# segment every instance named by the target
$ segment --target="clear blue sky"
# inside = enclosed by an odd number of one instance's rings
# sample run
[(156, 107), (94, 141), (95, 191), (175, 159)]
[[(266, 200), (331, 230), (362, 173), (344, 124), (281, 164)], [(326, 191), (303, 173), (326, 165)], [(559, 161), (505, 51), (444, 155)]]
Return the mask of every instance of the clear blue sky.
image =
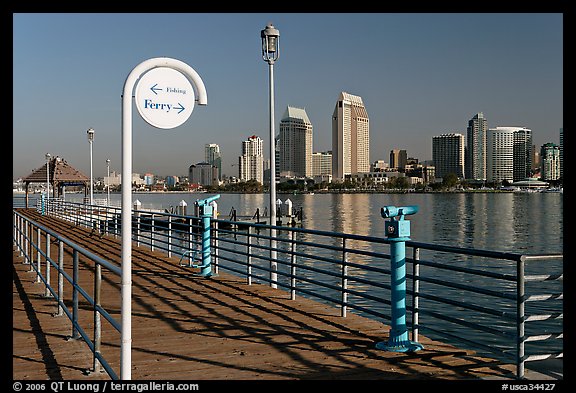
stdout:
[(158, 13), (14, 13), (13, 18), (13, 177), (25, 176), (45, 162), (44, 153), (61, 156), (73, 166), (89, 175), (89, 149), (85, 130), (94, 128), (94, 177), (106, 175), (106, 159), (111, 159), (111, 170), (121, 171), (121, 94), (126, 77), (137, 64), (152, 57), (173, 57), (190, 65), (203, 78), (208, 94), (208, 106), (196, 106), (189, 120), (175, 129), (161, 130), (150, 126), (133, 110), (133, 172), (162, 175), (186, 175), (189, 165), (203, 161), (205, 143), (219, 143), (223, 157), (223, 173), (237, 176), (236, 164), (241, 151), (241, 141), (254, 134), (264, 139), (265, 154), (268, 158), (268, 66), (261, 58), (260, 31), (271, 21), (280, 32), (280, 58), (275, 67), (276, 129), (287, 105), (305, 108), (314, 128), (314, 151), (331, 150), (331, 116), (340, 91), (362, 96), (370, 118), (371, 161), (382, 159), (388, 162), (391, 148), (407, 149), (408, 155), (423, 160), (432, 159), (431, 137), (448, 132), (465, 133), (468, 120), (478, 112), (483, 112), (490, 126), (525, 126), (532, 129), (537, 148), (547, 142), (558, 143), (563, 120), (563, 15), (559, 13), (277, 13)]

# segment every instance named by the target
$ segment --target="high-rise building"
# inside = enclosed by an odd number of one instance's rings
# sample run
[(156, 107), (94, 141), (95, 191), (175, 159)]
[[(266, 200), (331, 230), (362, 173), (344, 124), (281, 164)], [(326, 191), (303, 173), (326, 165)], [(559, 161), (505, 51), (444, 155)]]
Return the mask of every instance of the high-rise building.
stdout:
[(218, 169), (214, 166), (208, 163), (204, 162), (199, 163), (194, 165), (189, 166), (189, 183), (194, 184), (199, 184), (203, 186), (216, 186), (219, 184), (218, 177)]
[(531, 177), (533, 164), (533, 151), (532, 130), (525, 127), (518, 128), (514, 131), (513, 154), (513, 181), (520, 181), (525, 179)]
[(494, 182), (513, 181), (513, 174), (514, 162), (513, 158), (514, 134), (520, 128), (516, 127), (497, 127), (488, 129), (486, 137), (486, 180)]
[(221, 180), (222, 178), (222, 161), (221, 157), (220, 148), (218, 144), (211, 143), (205, 145), (205, 162), (218, 168), (218, 179)]
[(288, 106), (280, 122), (278, 146), (279, 154), (279, 168), (280, 174), (284, 173), (288, 173), (292, 176), (303, 177), (312, 175), (313, 127), (304, 109)]
[(400, 172), (404, 172), (407, 162), (407, 150), (393, 149), (390, 152), (390, 168), (392, 168)]
[(337, 101), (332, 118), (332, 173), (334, 181), (343, 181), (346, 175), (361, 173), (370, 171), (370, 163), (369, 152), (370, 148), (369, 135), (369, 118), (361, 97), (349, 94), (345, 92), (341, 92)]
[(467, 144), (466, 171), (465, 175), (467, 179), (479, 180), (483, 180), (487, 179), (487, 151), (486, 142), (488, 126), (487, 125), (487, 121), (482, 112), (478, 112), (468, 123), (467, 132)]
[(242, 154), (239, 158), (239, 178), (241, 181), (256, 180), (263, 185), (263, 140), (256, 135), (252, 135), (247, 140), (242, 142)]
[(563, 151), (563, 128), (560, 128), (559, 137), (559, 148), (560, 168), (560, 178), (564, 179), (563, 178), (563, 169), (564, 165), (563, 160), (564, 162)]
[(446, 133), (436, 136), (434, 136), (432, 142), (432, 153), (436, 176), (442, 178), (450, 173), (454, 174), (460, 179), (464, 178), (464, 154), (465, 150), (464, 141), (464, 135), (459, 133)]
[(560, 151), (559, 146), (553, 143), (547, 143), (541, 146), (541, 161), (542, 165), (541, 180), (545, 181), (558, 180), (560, 177)]
[(312, 154), (312, 176), (332, 175), (332, 152), (316, 152)]

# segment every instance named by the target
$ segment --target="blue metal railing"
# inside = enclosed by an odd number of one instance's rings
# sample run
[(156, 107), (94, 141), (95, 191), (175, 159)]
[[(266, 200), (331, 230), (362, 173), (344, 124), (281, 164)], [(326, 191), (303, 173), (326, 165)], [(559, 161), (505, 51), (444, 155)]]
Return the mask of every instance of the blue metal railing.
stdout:
[[(56, 316), (66, 315), (72, 323), (72, 339), (82, 338), (93, 354), (93, 367), (92, 372), (99, 372), (102, 366), (112, 379), (119, 378), (101, 352), (101, 317), (104, 317), (119, 333), (121, 329), (120, 323), (113, 318), (108, 311), (101, 306), (102, 267), (118, 277), (122, 274), (120, 268), (77, 245), (46, 227), (31, 220), (14, 210), (13, 217), (14, 243), (25, 263), (30, 266), (30, 271), (36, 271), (36, 281), (44, 283), (46, 289), (45, 296), (54, 298), (57, 304)], [(92, 296), (80, 285), (79, 268), (79, 261), (81, 255), (94, 263), (94, 287)], [(92, 307), (93, 315), (93, 340), (91, 340), (87, 332), (79, 322), (79, 295), (85, 298)], [(65, 245), (72, 250), (73, 267), (72, 265), (72, 276), (64, 270), (64, 249)], [(71, 312), (65, 304), (64, 293), (64, 279), (72, 285), (72, 309)], [(52, 267), (56, 269), (58, 276), (57, 289), (52, 286), (50, 280)], [(57, 262), (51, 256), (50, 245), (53, 241), (58, 243)], [(45, 273), (42, 272), (42, 259), (45, 263)], [(46, 239), (44, 248), (42, 248), (42, 238)], [(36, 251), (36, 265), (34, 261), (34, 251)]]
[[(516, 363), (516, 378), (524, 378), (526, 362), (563, 357), (562, 268), (563, 254), (527, 255), (406, 241), (406, 245), (411, 251), (405, 261), (413, 267), (405, 276), (410, 283), (406, 291), (412, 340), (417, 341), (421, 331), (486, 352)], [(274, 284), (289, 291), (292, 300), (299, 294), (339, 306), (343, 318), (350, 309), (373, 318), (390, 320), (390, 256), (387, 252), (390, 241), (384, 238), (306, 229), (212, 219), (212, 265), (216, 275), (220, 268), (245, 278), (247, 283), (260, 282)], [(199, 261), (193, 258), (201, 243), (199, 217), (142, 210), (133, 210), (133, 241), (182, 259), (188, 257), (190, 266)], [(120, 234), (120, 209), (57, 201), (47, 203), (47, 214), (116, 236)], [(541, 274), (532, 267), (545, 263), (552, 274)], [(270, 248), (270, 228), (276, 229), (276, 247)], [(554, 350), (541, 351), (543, 341), (558, 344), (545, 346)], [(276, 251), (277, 258), (271, 260), (271, 251)], [(271, 269), (271, 261), (276, 263), (277, 269)]]

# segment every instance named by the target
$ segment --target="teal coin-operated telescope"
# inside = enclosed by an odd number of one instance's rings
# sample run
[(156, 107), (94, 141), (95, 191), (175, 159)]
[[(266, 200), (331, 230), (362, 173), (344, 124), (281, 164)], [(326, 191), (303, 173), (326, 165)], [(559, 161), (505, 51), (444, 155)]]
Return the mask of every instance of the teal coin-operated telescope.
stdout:
[(212, 276), (211, 261), (211, 245), (210, 222), (213, 215), (213, 207), (212, 202), (216, 201), (220, 197), (220, 193), (211, 197), (204, 199), (200, 199), (195, 202), (195, 205), (198, 206), (198, 214), (202, 221), (202, 264), (193, 266), (201, 268), (200, 275), (204, 277), (208, 277)]
[[(408, 238), (410, 235), (410, 221), (403, 219), (407, 215), (412, 215), (417, 213), (419, 209), (418, 206), (394, 207), (396, 206), (386, 206), (381, 208), (381, 214), (383, 218), (391, 218), (391, 220), (387, 221), (385, 225), (386, 235), (389, 238)], [(397, 216), (396, 220), (392, 219)]]
[(385, 234), (390, 242), (391, 280), (391, 326), (389, 338), (388, 342), (380, 342), (376, 344), (376, 348), (388, 351), (399, 352), (412, 352), (417, 351), (423, 348), (421, 344), (409, 340), (408, 335), (408, 330), (406, 324), (406, 279), (405, 256), (405, 242), (410, 240), (410, 221), (405, 219), (405, 215), (412, 215), (417, 213), (419, 209), (418, 206), (407, 206), (403, 207), (389, 206), (381, 207), (381, 214), (383, 218), (391, 218), (385, 222)]

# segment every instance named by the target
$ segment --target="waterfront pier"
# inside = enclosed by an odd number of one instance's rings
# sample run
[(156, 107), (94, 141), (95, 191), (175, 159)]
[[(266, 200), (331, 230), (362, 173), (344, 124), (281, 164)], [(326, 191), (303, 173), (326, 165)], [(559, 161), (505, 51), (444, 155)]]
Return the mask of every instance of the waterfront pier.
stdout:
[[(179, 258), (134, 243), (132, 283), (132, 379), (138, 380), (343, 379), (387, 380), (418, 379), (470, 380), (477, 379), (515, 379), (516, 365), (477, 355), (474, 351), (461, 349), (420, 335), (418, 340), (426, 349), (415, 353), (396, 353), (378, 350), (375, 344), (388, 338), (390, 327), (379, 321), (350, 313), (343, 317), (339, 308), (302, 297), (291, 298), (290, 292), (259, 284), (248, 285), (245, 280), (222, 271), (209, 278), (199, 276), (198, 271), (179, 264)], [(54, 316), (59, 310), (54, 295), (47, 294), (43, 279), (55, 286), (59, 279), (55, 269), (46, 271), (44, 258), (40, 257), (43, 280), (38, 280), (35, 250), (31, 266), (15, 247), (13, 255), (13, 379), (63, 379), (86, 380), (111, 378), (101, 367), (66, 315)], [(56, 233), (115, 266), (120, 266), (121, 254), (120, 238), (107, 234), (98, 237), (91, 229), (29, 209), (16, 209), (21, 215)], [(76, 319), (90, 340), (97, 341), (91, 331), (96, 323), (102, 325), (98, 335), (99, 351), (112, 370), (120, 370), (120, 332), (104, 318), (96, 320), (92, 304), (81, 297), (77, 302)], [(78, 276), (78, 283), (88, 295), (94, 293), (95, 263), (80, 256), (77, 272), (71, 273), (75, 253), (65, 247), (62, 255), (55, 239), (39, 234), (42, 250), (50, 241), (49, 254), (53, 261), (61, 260), (65, 271)], [(97, 303), (113, 318), (120, 320), (120, 276), (103, 274)], [(70, 283), (63, 284), (63, 302), (73, 309), (74, 295)], [(38, 242), (37, 232), (31, 230), (28, 236)], [(529, 378), (535, 374), (526, 372), (525, 377)]]

